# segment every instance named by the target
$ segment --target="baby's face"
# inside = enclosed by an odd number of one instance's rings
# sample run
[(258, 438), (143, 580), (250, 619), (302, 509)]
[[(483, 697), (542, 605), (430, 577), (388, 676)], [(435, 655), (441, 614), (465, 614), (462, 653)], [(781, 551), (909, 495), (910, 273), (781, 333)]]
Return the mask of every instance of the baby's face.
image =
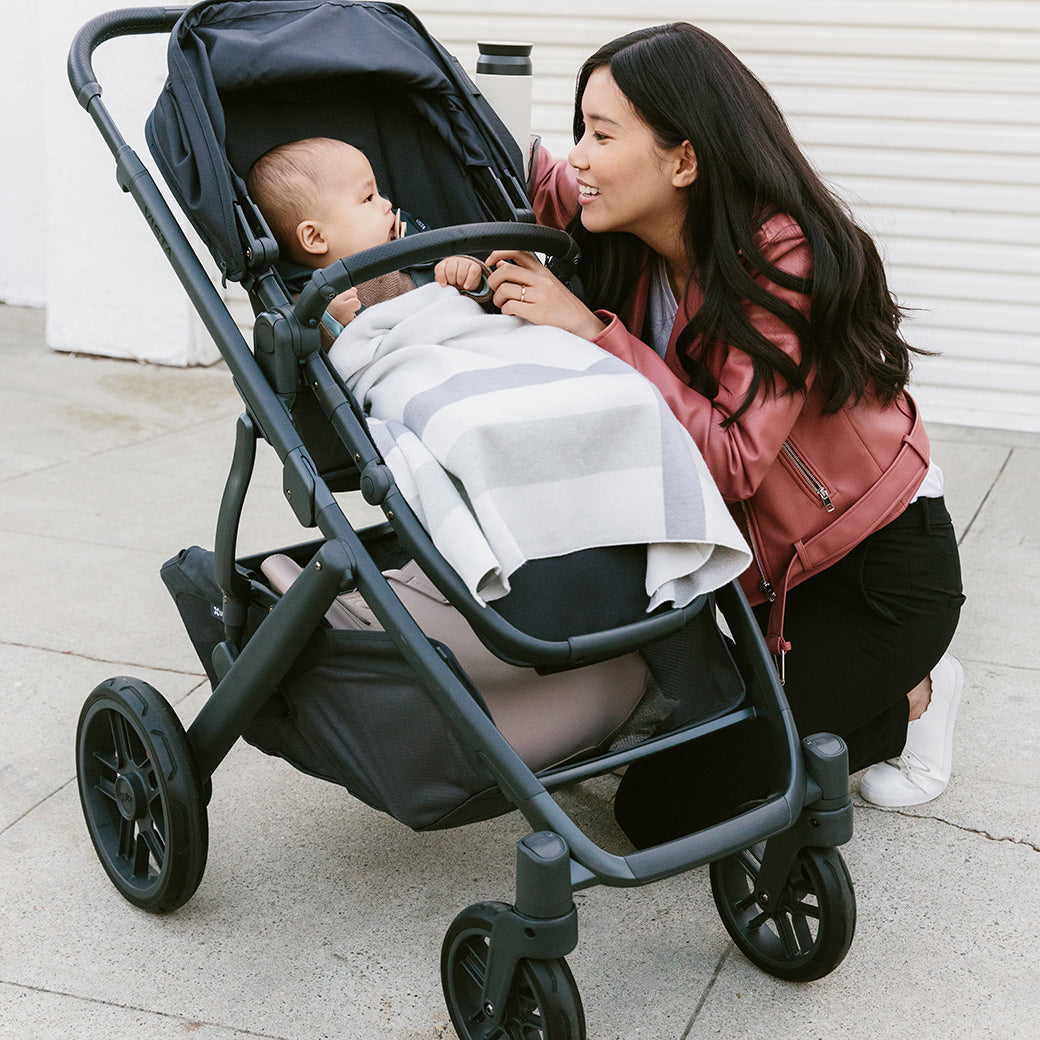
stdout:
[(390, 201), (378, 194), (374, 175), (366, 157), (358, 149), (345, 145), (337, 152), (335, 166), (330, 179), (332, 187), (322, 225), (329, 248), (326, 264), (345, 258), (363, 250), (385, 243), (393, 237), (395, 218)]

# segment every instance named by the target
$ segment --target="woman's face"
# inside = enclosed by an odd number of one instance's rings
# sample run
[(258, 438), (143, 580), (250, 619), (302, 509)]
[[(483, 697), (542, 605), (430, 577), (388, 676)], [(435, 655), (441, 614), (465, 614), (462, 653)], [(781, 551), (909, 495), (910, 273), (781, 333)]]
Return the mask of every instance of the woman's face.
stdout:
[(577, 172), (582, 225), (591, 232), (626, 231), (634, 234), (660, 253), (667, 253), (676, 240), (686, 212), (685, 192), (696, 177), (696, 159), (688, 143), (671, 150), (660, 149), (651, 130), (618, 87), (608, 67), (597, 68), (589, 78), (581, 101), (584, 133), (567, 158)]

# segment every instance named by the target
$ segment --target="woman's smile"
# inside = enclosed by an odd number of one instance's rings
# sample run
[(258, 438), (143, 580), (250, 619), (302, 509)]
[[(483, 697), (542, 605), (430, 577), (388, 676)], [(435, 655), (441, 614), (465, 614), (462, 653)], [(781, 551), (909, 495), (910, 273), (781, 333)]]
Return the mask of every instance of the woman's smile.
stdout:
[(599, 191), (579, 180), (578, 182), (579, 202), (580, 205), (586, 205), (600, 195)]

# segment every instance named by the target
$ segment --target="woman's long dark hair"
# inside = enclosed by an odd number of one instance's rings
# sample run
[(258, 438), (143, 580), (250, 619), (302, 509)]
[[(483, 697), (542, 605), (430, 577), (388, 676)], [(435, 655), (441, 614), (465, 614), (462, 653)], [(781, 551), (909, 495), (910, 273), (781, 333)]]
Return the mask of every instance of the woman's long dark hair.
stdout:
[[(679, 358), (693, 386), (712, 399), (719, 390), (708, 365), (714, 348), (724, 343), (744, 351), (752, 360), (754, 376), (746, 397), (727, 423), (735, 422), (761, 391), (775, 392), (779, 380), (789, 392), (801, 392), (814, 365), (826, 391), (824, 410), (831, 413), (869, 394), (885, 405), (899, 398), (909, 376), (912, 350), (897, 332), (903, 313), (888, 289), (881, 260), (871, 237), (854, 223), (844, 205), (829, 191), (798, 148), (777, 105), (756, 77), (718, 39), (686, 22), (638, 30), (602, 47), (583, 66), (577, 79), (574, 128), (576, 142), (585, 132), (580, 106), (591, 73), (604, 66), (665, 151), (689, 140), (697, 158), (697, 178), (689, 189), (683, 237), (703, 302), (678, 339)], [(583, 250), (581, 273), (590, 305), (621, 312), (647, 260), (647, 248), (627, 232), (590, 233), (580, 225), (580, 213), (569, 228)], [(813, 252), (812, 278), (798, 279), (768, 263), (754, 243), (763, 221), (775, 213), (786, 213), (799, 224)], [(797, 363), (754, 328), (744, 308), (744, 300), (763, 306), (793, 329), (799, 338), (803, 355)], [(756, 271), (780, 286), (812, 294), (809, 320), (754, 281)]]

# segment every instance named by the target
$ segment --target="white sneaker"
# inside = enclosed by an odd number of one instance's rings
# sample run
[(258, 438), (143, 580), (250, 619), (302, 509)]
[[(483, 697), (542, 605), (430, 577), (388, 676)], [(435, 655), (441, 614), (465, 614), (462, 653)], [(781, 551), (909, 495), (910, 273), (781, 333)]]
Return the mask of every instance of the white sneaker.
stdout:
[(860, 780), (860, 793), (864, 800), (879, 806), (902, 807), (927, 803), (942, 794), (949, 781), (952, 768), (952, 741), (954, 725), (963, 685), (963, 670), (958, 660), (947, 652), (931, 672), (932, 690), (930, 703), (920, 718), (909, 723), (906, 744), (900, 758), (871, 766)]

